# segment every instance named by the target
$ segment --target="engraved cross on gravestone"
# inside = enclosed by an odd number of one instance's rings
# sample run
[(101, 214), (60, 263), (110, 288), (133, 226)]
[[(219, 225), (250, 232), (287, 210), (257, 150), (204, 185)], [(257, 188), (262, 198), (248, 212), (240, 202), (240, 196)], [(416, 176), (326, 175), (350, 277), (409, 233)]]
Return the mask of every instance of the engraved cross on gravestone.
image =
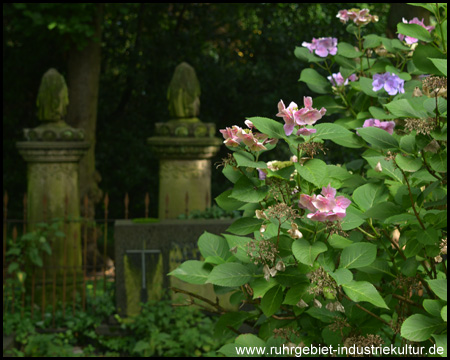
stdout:
[(143, 303), (147, 302), (148, 298), (146, 282), (146, 255), (149, 254), (159, 254), (162, 252), (159, 250), (147, 250), (144, 249), (140, 250), (126, 250), (126, 254), (140, 254), (141, 256), (141, 272), (142, 270), (141, 284), (140, 299), (142, 303)]

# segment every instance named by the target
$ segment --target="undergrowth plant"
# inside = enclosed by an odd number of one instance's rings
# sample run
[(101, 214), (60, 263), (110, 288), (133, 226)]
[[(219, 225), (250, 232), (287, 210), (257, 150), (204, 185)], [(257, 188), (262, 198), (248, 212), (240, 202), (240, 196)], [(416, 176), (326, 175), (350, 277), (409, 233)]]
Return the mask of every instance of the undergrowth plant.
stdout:
[[(216, 334), (238, 333), (234, 343), (223, 346), (219, 352), (231, 356), (255, 345), (266, 350), (259, 354), (269, 354), (270, 347), (305, 348), (309, 346), (339, 346), (361, 350), (368, 347), (408, 348), (409, 354), (423, 354), (434, 346), (440, 355), (446, 356), (447, 329), (447, 4), (414, 4), (429, 9), (433, 23), (429, 26), (419, 19), (404, 19), (398, 26), (398, 38), (392, 39), (366, 32), (378, 18), (366, 10), (352, 9), (339, 11), (337, 17), (357, 39), (354, 45), (329, 37), (308, 39), (295, 49), (295, 55), (303, 64), (300, 79), (317, 97), (305, 97), (302, 104), (279, 101), (276, 120), (262, 117), (248, 118), (244, 124), (221, 130), (227, 146), (232, 152), (223, 162), (223, 173), (234, 185), (215, 199), (227, 211), (244, 210), (244, 216), (234, 222), (222, 236), (205, 233), (199, 238), (198, 247), (204, 259), (185, 262), (170, 274), (191, 284), (213, 284), (217, 293), (229, 292), (246, 310), (226, 311), (217, 303), (216, 308), (222, 315), (217, 325)], [(352, 152), (357, 158), (349, 163), (327, 164), (321, 158), (329, 140), (340, 146), (341, 153)], [(276, 146), (289, 146), (292, 158), (268, 163), (263, 160), (265, 153)], [(240, 333), (243, 322), (253, 327), (253, 333)], [(339, 119), (331, 123), (325, 120), (332, 113)]]

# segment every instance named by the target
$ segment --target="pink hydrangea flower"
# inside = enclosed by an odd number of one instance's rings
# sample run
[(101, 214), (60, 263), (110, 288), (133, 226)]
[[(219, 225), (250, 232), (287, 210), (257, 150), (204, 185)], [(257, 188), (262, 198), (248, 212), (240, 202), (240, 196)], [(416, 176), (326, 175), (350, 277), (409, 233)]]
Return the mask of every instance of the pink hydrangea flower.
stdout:
[(281, 117), (284, 119), (285, 123), (284, 127), (285, 133), (287, 136), (291, 135), (294, 129), (295, 124), (294, 115), (294, 111), (298, 111), (298, 105), (292, 101), (287, 109), (284, 104), (284, 103), (281, 99), (278, 105), (278, 112), (276, 115), (277, 117)]
[(331, 83), (334, 86), (338, 87), (347, 85), (349, 81), (352, 81), (353, 82), (357, 80), (357, 76), (354, 74), (350, 75), (348, 78), (344, 79), (340, 72), (338, 73), (332, 74), (332, 75), (327, 77), (327, 78)]
[(325, 38), (318, 38), (320, 39), (313, 38), (311, 43), (303, 42), (302, 45), (303, 47), (307, 47), (310, 52), (314, 52), (317, 56), (322, 57), (326, 57), (329, 55), (336, 55), (337, 51), (337, 46), (338, 40), (336, 38), (329, 37)]
[(346, 215), (346, 209), (351, 203), (351, 201), (343, 196), (336, 197), (336, 189), (329, 184), (327, 187), (323, 187), (321, 195), (314, 195), (310, 196), (305, 194), (300, 194), (299, 205), (300, 208), (308, 209), (312, 213), (306, 214), (308, 218), (314, 221), (319, 221), (323, 222), (328, 221), (335, 221), (342, 220)]
[(295, 122), (299, 125), (313, 125), (317, 121), (321, 119), (326, 113), (326, 109), (322, 107), (320, 110), (318, 110), (312, 107), (313, 102), (311, 97), (304, 97), (304, 108), (301, 109), (295, 112), (294, 115)]
[(356, 8), (348, 10), (340, 10), (336, 17), (339, 18), (342, 23), (346, 23), (351, 20), (358, 26), (362, 26), (366, 25), (371, 22), (376, 22), (380, 19), (375, 15), (370, 15), (368, 9), (361, 9), (354, 9)]
[(373, 74), (373, 80), (372, 85), (373, 87), (373, 91), (377, 92), (382, 88), (384, 88), (388, 94), (392, 96), (398, 93), (405, 93), (404, 86), (404, 80), (400, 79), (396, 74), (392, 74), (389, 72), (387, 72), (383, 74)]
[(395, 126), (395, 122), (393, 121), (384, 121), (384, 122), (377, 119), (371, 119), (373, 118), (365, 120), (365, 121), (363, 125), (363, 128), (370, 127), (376, 127), (382, 129), (386, 131), (392, 135), (394, 131)]
[(273, 139), (268, 139), (268, 136), (260, 133), (253, 134), (252, 129), (243, 129), (237, 126), (232, 126), (234, 127), (219, 130), (222, 134), (224, 138), (224, 145), (232, 147), (238, 147), (242, 143), (246, 145), (251, 151), (257, 151), (268, 150), (264, 145), (268, 143), (274, 143)]
[(313, 102), (311, 97), (304, 97), (304, 107), (299, 110), (297, 104), (292, 101), (287, 109), (281, 99), (278, 104), (278, 108), (279, 112), (275, 115), (278, 117), (282, 117), (285, 122), (284, 128), (286, 136), (290, 136), (294, 130), (295, 126), (300, 126), (296, 134), (297, 135), (303, 135), (307, 136), (312, 134), (316, 132), (316, 129), (309, 129), (304, 126), (308, 125), (312, 125), (324, 116), (326, 112), (325, 107), (318, 110), (312, 107)]
[[(436, 27), (432, 26), (426, 26), (424, 23), (424, 19), (420, 20), (416, 17), (413, 18), (413, 19), (408, 22), (405, 18), (402, 18), (403, 23), (408, 24), (416, 24), (421, 26), (431, 33), (431, 32)], [(406, 43), (410, 45), (418, 42), (419, 40), (415, 38), (401, 34), (399, 34), (398, 37), (401, 41), (405, 41)]]

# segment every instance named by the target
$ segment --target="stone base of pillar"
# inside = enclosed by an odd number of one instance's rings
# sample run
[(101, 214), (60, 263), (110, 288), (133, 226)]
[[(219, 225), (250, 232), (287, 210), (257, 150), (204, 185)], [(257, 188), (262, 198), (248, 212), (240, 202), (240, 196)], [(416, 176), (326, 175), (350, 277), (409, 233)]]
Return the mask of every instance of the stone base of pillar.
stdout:
[[(211, 159), (218, 151), (223, 141), (213, 136), (214, 132), (214, 125), (195, 122), (189, 123), (180, 121), (157, 124), (157, 134), (161, 133), (166, 136), (157, 136), (147, 139), (152, 150), (160, 160), (159, 177), (159, 209), (158, 213), (160, 219), (173, 219), (182, 214), (186, 214), (194, 210), (204, 210), (211, 205)], [(179, 137), (180, 133), (186, 134), (186, 137)], [(197, 133), (203, 137), (194, 137)]]

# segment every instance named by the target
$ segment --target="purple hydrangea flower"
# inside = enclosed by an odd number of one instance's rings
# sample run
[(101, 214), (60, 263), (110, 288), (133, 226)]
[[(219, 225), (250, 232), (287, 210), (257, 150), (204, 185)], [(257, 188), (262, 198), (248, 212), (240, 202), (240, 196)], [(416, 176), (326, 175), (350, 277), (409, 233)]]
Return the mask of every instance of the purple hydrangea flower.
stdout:
[(318, 38), (320, 39), (313, 38), (311, 43), (303, 42), (302, 45), (303, 47), (307, 47), (312, 54), (313, 50), (317, 56), (322, 57), (326, 57), (329, 55), (336, 55), (337, 51), (337, 45), (338, 41), (337, 38), (328, 37), (326, 38)]
[(357, 76), (354, 74), (350, 75), (348, 78), (344, 79), (344, 78), (340, 72), (338, 73), (332, 74), (332, 75), (327, 77), (327, 78), (331, 83), (334, 86), (341, 87), (339, 86), (344, 86), (348, 84), (349, 80), (352, 81), (352, 82), (357, 80)]
[(396, 74), (392, 74), (389, 72), (382, 74), (373, 74), (373, 80), (372, 84), (373, 88), (373, 91), (377, 92), (383, 87), (389, 95), (395, 95), (398, 93), (404, 93), (404, 80), (400, 79)]

